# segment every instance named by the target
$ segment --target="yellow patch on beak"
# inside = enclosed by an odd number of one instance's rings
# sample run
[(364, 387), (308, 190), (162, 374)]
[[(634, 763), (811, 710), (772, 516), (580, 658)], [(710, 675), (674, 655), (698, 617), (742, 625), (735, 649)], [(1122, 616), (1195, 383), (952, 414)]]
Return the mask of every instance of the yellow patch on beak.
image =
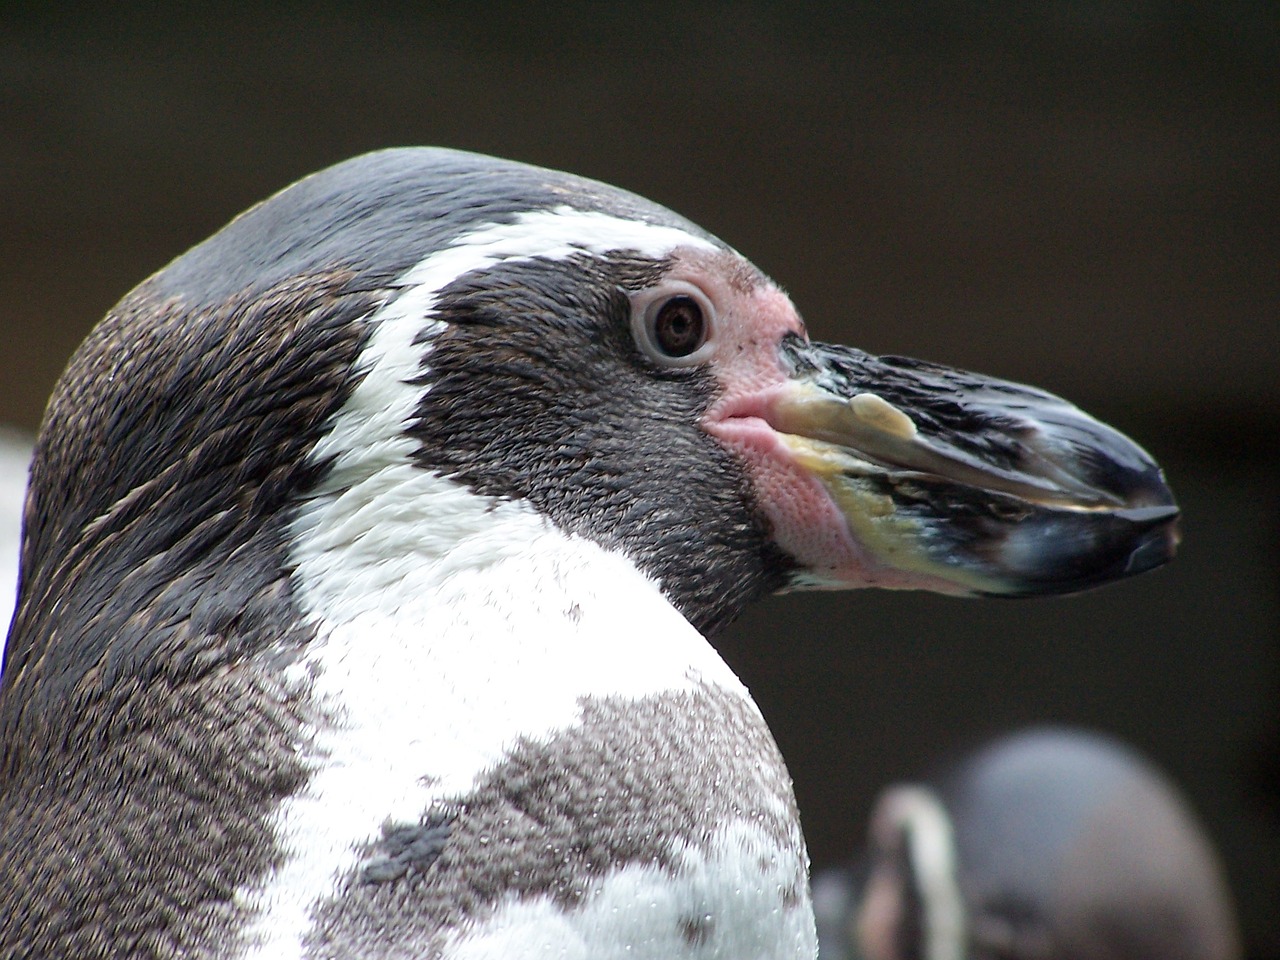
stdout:
[[(923, 542), (925, 527), (919, 519), (901, 514), (894, 499), (870, 478), (883, 473), (883, 468), (856, 457), (850, 450), (824, 441), (791, 434), (780, 434), (781, 439), (799, 466), (817, 478), (825, 487), (859, 545), (878, 562), (897, 571), (921, 574), (975, 592), (989, 592), (998, 588), (998, 582), (975, 571), (937, 562), (929, 557)], [(889, 407), (893, 414), (902, 415), (895, 408)]]
[(848, 407), (860, 421), (870, 427), (907, 440), (913, 440), (917, 435), (917, 428), (908, 415), (876, 394), (870, 393), (860, 393), (848, 399)]

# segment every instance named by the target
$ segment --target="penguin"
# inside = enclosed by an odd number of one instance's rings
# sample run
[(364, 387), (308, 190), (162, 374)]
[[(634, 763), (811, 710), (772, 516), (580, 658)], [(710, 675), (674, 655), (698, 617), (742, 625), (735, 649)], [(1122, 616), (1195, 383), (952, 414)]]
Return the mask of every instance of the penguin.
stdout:
[(1080, 590), (1162, 565), (1176, 550), (1179, 511), (1157, 464), (1133, 442), (1050, 393), (929, 363), (812, 342), (786, 293), (734, 249), (678, 215), (626, 191), (572, 175), (445, 148), (396, 148), (354, 158), (304, 179), (257, 205), (131, 291), (87, 337), (54, 390), (36, 445), (24, 518), (20, 590), (0, 690), (0, 947), (4, 957), (389, 958), (813, 958), (816, 946), (806, 853), (790, 779), (760, 711), (709, 641), (752, 600), (776, 590), (870, 586), (1014, 597)]
[(885, 788), (871, 813), (866, 852), (858, 869), (833, 868), (815, 875), (813, 890), (823, 960), (988, 960), (1040, 960), (1239, 960), (1242, 954), (1232, 902), (1216, 852), (1180, 790), (1148, 760), (1110, 735), (1048, 725), (1007, 733), (945, 765), (935, 779)]

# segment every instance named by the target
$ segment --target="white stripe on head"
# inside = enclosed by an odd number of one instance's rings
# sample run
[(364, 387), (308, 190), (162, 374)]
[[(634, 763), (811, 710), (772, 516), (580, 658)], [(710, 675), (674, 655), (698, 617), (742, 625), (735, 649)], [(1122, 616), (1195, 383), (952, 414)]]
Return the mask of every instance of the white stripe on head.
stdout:
[[(416, 385), (432, 340), (444, 323), (431, 318), (441, 291), (460, 276), (501, 264), (538, 259), (562, 260), (584, 253), (600, 255), (628, 250), (646, 258), (663, 259), (680, 247), (716, 252), (716, 244), (680, 229), (564, 207), (521, 213), (512, 224), (488, 224), (464, 234), (408, 271), (396, 284), (403, 292), (367, 320), (376, 327), (355, 368), (365, 375), (311, 455), (313, 460), (335, 458), (330, 475), (299, 512), (291, 530), (291, 558), (296, 565), (295, 583), (304, 613), (329, 620), (348, 616), (373, 604), (395, 603), (395, 592), (384, 593), (426, 558), (441, 559), (466, 537), (465, 522), (456, 507), (421, 498), (403, 487), (423, 472), (408, 466), (416, 442), (405, 433), (427, 387)], [(486, 513), (475, 518), (488, 529), (493, 519)]]
[(441, 291), (461, 275), (504, 263), (626, 251), (658, 260), (681, 248), (718, 250), (710, 241), (677, 229), (566, 208), (521, 213), (512, 224), (481, 226), (423, 260), (397, 281), (401, 293), (365, 320), (375, 327), (356, 365), (364, 376), (310, 456), (334, 461), (325, 481), (299, 508), (289, 532), (296, 601), (320, 634), (289, 673), (332, 718), (304, 748), (314, 772), (306, 789), (283, 803), (275, 819), (286, 862), (260, 887), (240, 890), (240, 901), (256, 911), (249, 958), (299, 957), (315, 903), (336, 892), (337, 881), (359, 866), (358, 850), (389, 821), (416, 822), (433, 802), (464, 795), (519, 736), (539, 739), (577, 722), (582, 696), (638, 697), (710, 683), (749, 698), (737, 679), (706, 642), (627, 559), (558, 529), (527, 503), (477, 495), (455, 481), (412, 464), (415, 441), (405, 433), (428, 387), (416, 383), (443, 322), (432, 318)]

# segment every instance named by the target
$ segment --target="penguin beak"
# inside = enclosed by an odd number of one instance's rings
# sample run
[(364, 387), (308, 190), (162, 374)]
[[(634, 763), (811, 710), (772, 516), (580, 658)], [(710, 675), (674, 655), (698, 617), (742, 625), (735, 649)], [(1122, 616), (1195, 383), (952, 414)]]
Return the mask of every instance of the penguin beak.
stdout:
[(767, 419), (798, 466), (822, 483), (860, 549), (877, 564), (905, 575), (904, 581), (966, 594), (1018, 596), (1075, 592), (1158, 567), (1172, 558), (1179, 540), (1179, 510), (1156, 462), (1132, 441), (1063, 400), (1038, 389), (907, 358), (873, 356), (853, 348), (813, 343), (791, 334), (783, 339), (780, 357), (790, 377), (774, 398)]

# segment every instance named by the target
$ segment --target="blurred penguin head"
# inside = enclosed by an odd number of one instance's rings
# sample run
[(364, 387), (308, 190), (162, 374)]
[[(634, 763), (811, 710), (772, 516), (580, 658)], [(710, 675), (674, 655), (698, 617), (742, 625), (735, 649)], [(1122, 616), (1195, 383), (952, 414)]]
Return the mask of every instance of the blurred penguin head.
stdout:
[(882, 792), (871, 818), (867, 851), (858, 875), (845, 870), (814, 879), (823, 960), (1148, 960), (1233, 960), (1241, 955), (1233, 912), (1218, 858), (1177, 789), (1148, 762), (1114, 739), (1073, 730), (1041, 728), (1004, 736), (961, 759), (932, 785), (895, 785)]

